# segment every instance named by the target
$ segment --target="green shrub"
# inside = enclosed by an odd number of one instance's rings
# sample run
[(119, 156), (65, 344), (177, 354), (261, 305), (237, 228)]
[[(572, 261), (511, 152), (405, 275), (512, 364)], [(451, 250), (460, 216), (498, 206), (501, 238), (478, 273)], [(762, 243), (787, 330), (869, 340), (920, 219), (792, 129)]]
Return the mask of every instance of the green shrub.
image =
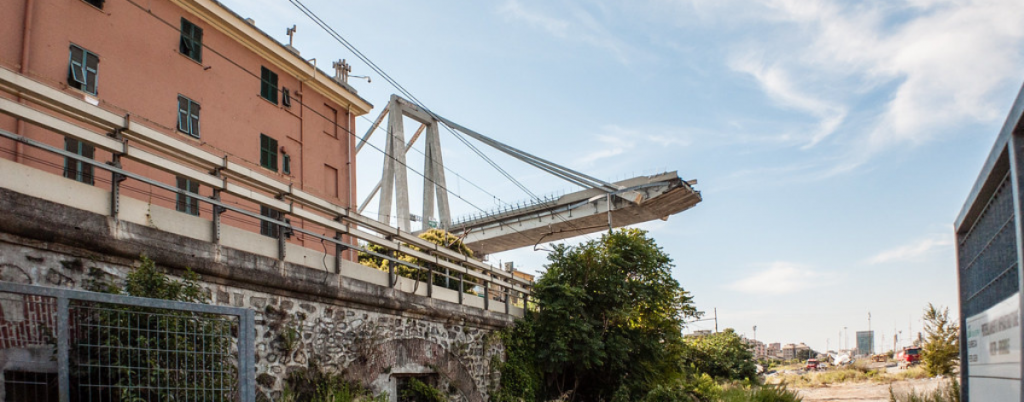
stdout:
[(447, 402), (448, 398), (438, 389), (415, 378), (409, 378), (409, 388), (403, 391), (400, 396), (403, 400), (413, 402)]
[[(92, 307), (74, 306), (73, 311), (78, 328), (71, 350), (72, 369), (71, 376), (72, 387), (82, 400), (169, 401), (200, 398), (207, 401), (230, 401), (235, 399), (234, 385), (237, 379), (232, 350), (232, 332), (237, 330), (237, 324), (223, 321), (220, 316), (193, 312), (110, 304), (97, 304)], [(96, 270), (90, 271), (89, 290), (148, 298), (197, 303), (208, 303), (206, 294), (198, 283), (199, 276), (187, 269), (182, 280), (173, 280), (157, 269), (154, 262), (143, 254), (140, 266), (128, 274), (123, 287), (111, 283)], [(166, 384), (179, 384), (188, 386), (170, 387)], [(203, 355), (200, 360), (192, 356)]]
[(733, 388), (725, 390), (720, 400), (723, 402), (799, 402), (803, 400), (796, 391), (789, 390), (786, 384), (770, 385), (739, 388)]
[(753, 354), (740, 336), (732, 328), (728, 328), (723, 331), (709, 335), (686, 338), (682, 361), (683, 365), (693, 367), (697, 372), (706, 373), (717, 379), (726, 380), (757, 380), (757, 370), (753, 358)]
[(285, 380), (285, 388), (280, 402), (388, 402), (387, 393), (375, 396), (368, 390), (358, 385), (346, 381), (340, 374), (328, 373), (322, 370), (317, 365), (312, 365), (308, 368), (301, 368), (291, 372)]
[(531, 402), (537, 400), (537, 396), (540, 386), (540, 374), (537, 368), (535, 358), (536, 349), (535, 342), (534, 313), (527, 312), (523, 318), (516, 321), (515, 325), (501, 330), (498, 335), (502, 342), (505, 349), (505, 359), (503, 363), (496, 355), (492, 361), (492, 367), (500, 372), (500, 386), (491, 392), (491, 400), (495, 402)]

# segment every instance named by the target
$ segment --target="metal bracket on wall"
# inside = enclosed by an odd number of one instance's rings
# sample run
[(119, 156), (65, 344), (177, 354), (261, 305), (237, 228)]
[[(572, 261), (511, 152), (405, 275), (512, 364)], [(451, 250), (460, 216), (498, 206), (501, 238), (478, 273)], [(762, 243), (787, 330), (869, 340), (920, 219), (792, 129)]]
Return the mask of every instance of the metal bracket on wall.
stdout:
[[(128, 178), (115, 171), (111, 171), (111, 188), (110, 211), (110, 216), (117, 219), (119, 212), (120, 190), (120, 183), (126, 180)], [(121, 154), (113, 154), (112, 161), (108, 164), (119, 169), (121, 168)]]

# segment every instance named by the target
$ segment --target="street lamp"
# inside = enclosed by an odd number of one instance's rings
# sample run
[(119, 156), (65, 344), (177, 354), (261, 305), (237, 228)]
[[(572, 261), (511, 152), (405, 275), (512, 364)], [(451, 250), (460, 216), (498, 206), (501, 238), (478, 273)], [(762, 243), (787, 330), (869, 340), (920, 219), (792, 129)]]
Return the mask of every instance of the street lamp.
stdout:
[(753, 327), (753, 335), (755, 354), (755, 358), (759, 357), (757, 356), (759, 349), (757, 344), (756, 333), (757, 326), (755, 324)]
[(845, 325), (844, 327), (844, 340), (845, 348), (848, 349), (849, 349), (848, 335), (848, 329)]

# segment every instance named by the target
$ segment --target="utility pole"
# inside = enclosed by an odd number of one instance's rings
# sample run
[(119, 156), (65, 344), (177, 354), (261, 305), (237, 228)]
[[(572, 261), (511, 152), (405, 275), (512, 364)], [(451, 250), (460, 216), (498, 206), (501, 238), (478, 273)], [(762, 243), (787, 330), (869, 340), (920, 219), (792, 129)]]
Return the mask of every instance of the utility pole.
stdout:
[(755, 360), (758, 356), (757, 357), (758, 352), (758, 348), (756, 336), (756, 331), (757, 327), (755, 324), (753, 327), (753, 341), (755, 352)]
[(849, 349), (848, 335), (848, 327), (844, 326), (844, 340), (845, 348), (848, 349)]
[(717, 308), (715, 308), (713, 309), (714, 313), (715, 329), (715, 333), (718, 333), (718, 325), (717, 312)]
[(873, 354), (874, 351), (873, 346), (873, 342), (874, 336), (872, 332), (871, 331), (871, 314), (869, 310), (868, 315), (868, 331), (871, 337), (870, 340), (870, 347), (869, 345), (870, 350), (870, 354)]

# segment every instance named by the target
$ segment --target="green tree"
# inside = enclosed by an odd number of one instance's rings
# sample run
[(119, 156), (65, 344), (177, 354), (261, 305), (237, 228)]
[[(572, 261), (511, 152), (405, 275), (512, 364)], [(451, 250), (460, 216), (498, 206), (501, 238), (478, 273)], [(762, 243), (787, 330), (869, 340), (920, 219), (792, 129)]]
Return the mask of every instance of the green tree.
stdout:
[(948, 308), (937, 308), (929, 302), (923, 317), (925, 324), (926, 342), (922, 349), (922, 358), (925, 370), (930, 376), (952, 374), (953, 370), (959, 363), (959, 325), (950, 320)]
[(547, 270), (536, 283), (533, 294), (539, 306), (535, 328), (536, 361), (543, 380), (543, 395), (554, 397), (568, 393), (573, 400), (594, 401), (619, 399), (640, 400), (654, 385), (677, 377), (681, 370), (680, 361), (684, 348), (681, 333), (684, 318), (697, 315), (690, 296), (671, 276), (672, 260), (644, 231), (633, 228), (611, 232), (575, 247), (556, 246), (548, 258)]
[[(459, 279), (463, 279), (463, 290), (467, 293), (474, 293), (473, 288), (477, 284), (477, 280), (471, 276), (451, 271), (432, 262), (424, 260), (402, 253), (396, 253), (395, 258), (399, 260), (433, 270), (435, 274), (433, 284), (455, 290), (459, 290)], [(459, 237), (440, 229), (429, 229), (417, 237), (469, 257), (473, 257), (473, 252), (462, 241)], [(366, 252), (360, 252), (358, 259), (361, 264), (388, 272), (392, 261)], [(427, 271), (409, 267), (402, 264), (396, 264), (395, 271), (397, 275), (404, 277), (426, 282), (429, 275)], [(369, 244), (366, 248), (374, 253), (388, 255), (391, 250), (376, 244)], [(410, 249), (423, 252), (423, 248), (411, 244)]]
[(689, 337), (684, 340), (687, 346), (684, 353), (683, 359), (684, 365), (694, 369), (700, 373), (705, 373), (717, 379), (732, 380), (755, 380), (757, 372), (753, 354), (746, 343), (733, 329), (727, 328), (722, 332), (701, 336)]

